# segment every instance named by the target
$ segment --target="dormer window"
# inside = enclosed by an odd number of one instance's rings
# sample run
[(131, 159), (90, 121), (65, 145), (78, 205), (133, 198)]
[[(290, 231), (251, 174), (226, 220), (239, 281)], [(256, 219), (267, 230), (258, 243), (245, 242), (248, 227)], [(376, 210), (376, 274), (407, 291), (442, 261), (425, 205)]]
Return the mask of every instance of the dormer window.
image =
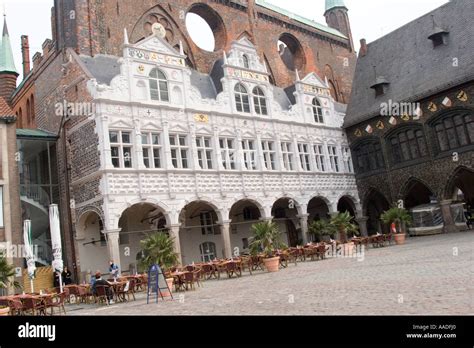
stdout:
[(243, 63), (243, 67), (247, 69), (251, 68), (250, 67), (249, 59), (247, 55), (244, 54), (242, 57)]
[(249, 96), (247, 90), (243, 85), (239, 83), (235, 86), (234, 91), (235, 95), (236, 107), (237, 111), (240, 112), (250, 113), (250, 107)]
[(390, 83), (382, 76), (376, 78), (376, 83), (369, 87), (375, 90), (375, 94), (377, 98), (378, 97), (386, 94), (388, 87)]
[(312, 107), (314, 119), (316, 123), (318, 123), (323, 124), (324, 122), (323, 110), (319, 101), (317, 98), (314, 98), (312, 102)]
[(436, 27), (433, 32), (428, 38), (432, 41), (434, 49), (435, 48), (447, 44), (447, 39), (449, 32), (441, 28), (437, 27)]
[(151, 70), (149, 75), (150, 97), (152, 100), (169, 102), (169, 96), (168, 83), (167, 79), (165, 75), (161, 70), (155, 68)]

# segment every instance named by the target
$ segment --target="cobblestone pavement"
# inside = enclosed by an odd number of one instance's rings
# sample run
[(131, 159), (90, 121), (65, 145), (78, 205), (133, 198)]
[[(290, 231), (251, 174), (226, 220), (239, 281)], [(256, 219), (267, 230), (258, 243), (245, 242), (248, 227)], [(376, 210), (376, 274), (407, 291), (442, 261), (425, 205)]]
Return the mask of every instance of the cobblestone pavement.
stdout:
[(474, 314), (473, 294), (474, 244), (474, 231), (409, 239), (404, 246), (392, 246), (367, 250), (363, 262), (353, 258), (335, 258), (322, 261), (302, 262), (275, 273), (258, 273), (251, 276), (246, 272), (242, 278), (207, 281), (198, 290), (175, 294), (175, 300), (146, 305), (144, 294), (139, 294), (134, 302), (98, 307), (94, 305), (68, 305), (69, 315), (461, 315)]

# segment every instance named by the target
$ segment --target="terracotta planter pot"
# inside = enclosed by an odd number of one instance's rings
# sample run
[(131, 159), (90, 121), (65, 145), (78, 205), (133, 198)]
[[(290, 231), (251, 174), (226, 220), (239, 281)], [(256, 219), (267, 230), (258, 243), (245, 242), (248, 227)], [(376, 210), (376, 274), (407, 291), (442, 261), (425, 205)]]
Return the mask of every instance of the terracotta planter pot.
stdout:
[(263, 259), (264, 265), (268, 272), (275, 272), (279, 271), (279, 263), (280, 257), (275, 257), (273, 258), (269, 258)]
[(0, 316), (8, 316), (10, 311), (10, 308), (8, 307), (4, 308), (0, 308)]
[(168, 286), (170, 290), (171, 291), (166, 290), (162, 290), (162, 293), (163, 297), (171, 297), (171, 293), (173, 285), (174, 278), (167, 278), (166, 281)]
[(406, 235), (405, 233), (399, 234), (401, 233), (394, 235), (394, 239), (397, 245), (401, 245), (405, 244)]

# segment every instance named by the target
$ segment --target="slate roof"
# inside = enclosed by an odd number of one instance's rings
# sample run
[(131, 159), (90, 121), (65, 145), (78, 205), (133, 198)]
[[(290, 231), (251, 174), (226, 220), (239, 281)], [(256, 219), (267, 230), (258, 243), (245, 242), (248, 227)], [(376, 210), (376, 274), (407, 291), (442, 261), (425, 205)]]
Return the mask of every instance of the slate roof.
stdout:
[(120, 66), (118, 62), (119, 58), (115, 56), (105, 55), (100, 54), (93, 57), (82, 55), (80, 57), (81, 60), (85, 65), (89, 71), (96, 79), (99, 84), (105, 84), (110, 85), (111, 80), (116, 76), (120, 74)]
[(3, 97), (0, 97), (0, 118), (11, 117), (16, 115), (8, 104)]
[[(360, 56), (357, 63), (350, 102), (345, 119), (344, 127), (348, 127), (358, 124), (378, 115), (381, 103), (386, 102), (390, 99), (394, 102), (417, 101), (456, 85), (474, 80), (474, 0), (453, 0), (448, 3), (421, 17), (368, 45), (368, 53), (364, 56)], [(435, 29), (433, 22), (433, 17), (437, 26), (449, 31), (447, 44), (434, 48), (432, 42), (428, 38)], [(390, 84), (385, 95), (376, 98), (374, 90), (370, 88), (375, 82), (374, 65), (378, 76), (384, 76)], [(453, 57), (458, 59), (458, 67), (453, 66)]]

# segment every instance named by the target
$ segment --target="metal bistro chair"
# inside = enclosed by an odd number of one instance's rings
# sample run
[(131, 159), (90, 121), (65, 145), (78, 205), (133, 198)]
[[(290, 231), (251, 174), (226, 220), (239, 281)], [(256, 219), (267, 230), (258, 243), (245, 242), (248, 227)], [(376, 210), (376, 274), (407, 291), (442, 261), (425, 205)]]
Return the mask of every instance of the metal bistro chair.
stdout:
[(204, 264), (201, 266), (201, 270), (203, 277), (204, 280), (208, 280), (214, 277), (215, 279), (219, 279), (219, 274), (214, 266), (209, 264)]
[(241, 277), (242, 275), (241, 270), (238, 266), (236, 262), (231, 261), (231, 262), (226, 263), (226, 271), (228, 278), (232, 278), (233, 274), (234, 275), (237, 277)]
[(51, 297), (46, 298), (45, 301), (46, 309), (51, 309), (51, 316), (54, 315), (54, 309), (56, 308), (58, 309), (58, 313), (61, 314), (61, 309), (64, 313), (65, 316), (66, 314), (66, 310), (64, 305), (66, 299), (66, 295), (63, 291), (63, 293), (55, 294)]

